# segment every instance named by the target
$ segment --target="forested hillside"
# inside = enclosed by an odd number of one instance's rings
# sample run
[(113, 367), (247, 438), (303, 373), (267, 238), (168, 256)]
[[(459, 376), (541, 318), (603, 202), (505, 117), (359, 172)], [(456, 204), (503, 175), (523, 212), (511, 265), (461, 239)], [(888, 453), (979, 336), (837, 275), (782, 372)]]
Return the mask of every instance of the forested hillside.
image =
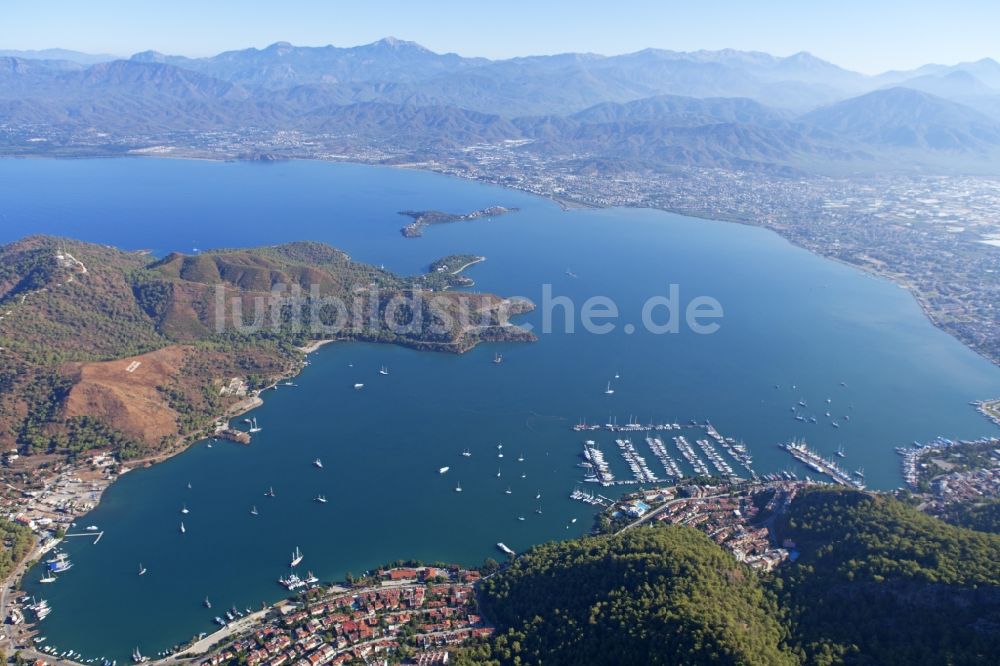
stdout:
[(481, 597), (482, 611), (498, 628), (493, 638), (458, 654), (459, 664), (990, 664), (1000, 652), (1000, 537), (948, 525), (890, 497), (853, 491), (816, 489), (801, 493), (778, 523), (781, 536), (793, 539), (802, 557), (767, 576), (754, 573), (694, 528), (659, 525), (634, 529), (617, 536), (591, 537), (536, 547), (484, 582)]
[[(462, 352), (484, 339), (531, 340), (531, 334), (509, 323), (508, 316), (531, 308), (529, 304), (480, 293), (444, 291), (450, 287), (468, 285), (467, 278), (442, 270), (409, 277), (351, 260), (344, 252), (320, 243), (302, 242), (257, 249), (222, 250), (190, 256), (172, 254), (162, 259), (73, 240), (37, 236), (0, 247), (0, 447), (28, 454), (75, 455), (94, 448), (111, 449), (129, 459), (171, 448), (178, 436), (199, 431), (247, 394), (222, 390), (236, 377), (249, 392), (292, 370), (302, 357), (297, 347), (319, 338), (389, 342), (425, 349)], [(364, 314), (346, 322), (337, 320), (337, 312), (325, 305), (335, 300)], [(314, 288), (321, 299), (315, 309), (307, 299)]]
[(781, 645), (785, 636), (774, 601), (755, 574), (694, 528), (670, 527), (630, 531), (620, 537), (604, 536), (539, 546), (514, 562), (512, 566), (483, 583), (483, 612), (498, 625), (498, 634), (491, 644), (462, 657), (469, 662), (490, 660), (501, 663), (622, 665), (635, 664), (795, 664), (794, 656)]

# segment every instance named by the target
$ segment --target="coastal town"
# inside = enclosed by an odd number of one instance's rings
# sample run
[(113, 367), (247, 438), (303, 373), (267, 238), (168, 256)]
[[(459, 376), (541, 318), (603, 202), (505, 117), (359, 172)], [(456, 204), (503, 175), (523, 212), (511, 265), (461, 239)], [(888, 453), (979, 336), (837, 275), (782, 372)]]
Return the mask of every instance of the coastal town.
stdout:
[(757, 570), (771, 571), (781, 564), (798, 557), (794, 542), (778, 539), (774, 531), (775, 518), (785, 512), (789, 504), (804, 487), (822, 485), (812, 482), (783, 480), (762, 482), (722, 482), (715, 485), (690, 483), (674, 486), (650, 488), (626, 495), (606, 508), (599, 519), (602, 532), (620, 532), (640, 525), (673, 524), (694, 527), (707, 534), (712, 540), (732, 553), (737, 560)]
[[(259, 621), (244, 631), (227, 636), (212, 649), (210, 655), (193, 661), (201, 666), (221, 666), (240, 664), (251, 666), (322, 666), (362, 660), (367, 663), (389, 659), (396, 663), (429, 664), (448, 663), (446, 648), (493, 633), (476, 612), (474, 584), (480, 579), (480, 572), (457, 567), (403, 566), (380, 569), (348, 588), (338, 586), (316, 590), (275, 606)], [(182, 652), (173, 661), (185, 661), (189, 658)]]

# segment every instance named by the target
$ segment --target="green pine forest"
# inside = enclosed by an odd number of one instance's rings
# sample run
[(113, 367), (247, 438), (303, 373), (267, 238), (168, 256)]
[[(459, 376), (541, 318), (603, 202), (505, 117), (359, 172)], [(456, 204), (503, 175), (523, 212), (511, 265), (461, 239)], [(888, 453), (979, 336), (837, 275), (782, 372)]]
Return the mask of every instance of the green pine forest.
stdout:
[(635, 664), (867, 664), (995, 664), (1000, 650), (1000, 537), (948, 524), (891, 497), (839, 489), (817, 489), (802, 493), (777, 523), (778, 536), (795, 540), (801, 558), (771, 574), (756, 574), (694, 528), (661, 524), (625, 532), (537, 546), (483, 582), (480, 601), (482, 613), (498, 628), (494, 637), (458, 652), (454, 664)]

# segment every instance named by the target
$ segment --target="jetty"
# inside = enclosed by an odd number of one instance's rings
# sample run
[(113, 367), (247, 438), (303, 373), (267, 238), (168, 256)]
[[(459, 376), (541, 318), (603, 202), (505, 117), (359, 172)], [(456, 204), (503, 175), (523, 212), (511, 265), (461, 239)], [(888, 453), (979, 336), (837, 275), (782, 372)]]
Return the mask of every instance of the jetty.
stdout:
[(823, 458), (819, 453), (814, 451), (808, 447), (804, 440), (793, 440), (779, 446), (805, 465), (816, 472), (830, 477), (835, 483), (860, 489), (865, 487), (864, 483), (852, 477), (850, 473), (844, 470), (833, 460)]

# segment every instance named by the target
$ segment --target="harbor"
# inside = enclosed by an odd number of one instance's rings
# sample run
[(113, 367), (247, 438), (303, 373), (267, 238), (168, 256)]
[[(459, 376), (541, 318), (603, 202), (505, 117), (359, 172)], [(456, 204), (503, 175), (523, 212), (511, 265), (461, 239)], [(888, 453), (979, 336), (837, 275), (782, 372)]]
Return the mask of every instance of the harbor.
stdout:
[[(205, 441), (149, 468), (130, 460), (98, 504), (88, 476), (66, 488), (35, 479), (26, 490), (37, 495), (6, 509), (30, 521), (67, 519), (102, 526), (103, 538), (62, 541), (74, 567), (54, 584), (40, 584), (41, 567), (25, 575), (25, 594), (46, 600), (53, 611), (38, 625), (47, 641), (91, 659), (104, 656), (125, 664), (136, 645), (150, 658), (183, 640), (214, 630), (219, 608), (255, 608), (289, 594), (276, 580), (289, 575), (289, 553), (300, 545), (306, 566), (321, 580), (341, 580), (398, 557), (479, 565), (502, 542), (517, 552), (552, 539), (577, 536), (588, 531), (595, 506), (569, 497), (576, 486), (596, 499), (642, 488), (614, 441), (627, 438), (661, 482), (697, 474), (673, 440), (682, 435), (711, 475), (719, 473), (696, 441), (705, 438), (740, 478), (753, 477), (709, 432), (705, 423), (753, 448), (752, 468), (762, 477), (800, 464), (774, 444), (803, 436), (826, 456), (845, 444), (851, 470), (864, 466), (867, 486), (886, 490), (904, 483), (894, 446), (944, 433), (958, 441), (997, 431), (967, 403), (1000, 393), (997, 370), (930, 326), (908, 293), (806, 253), (759, 229), (636, 209), (570, 211), (526, 194), (405, 170), (298, 162), (256, 167), (174, 160), (37, 160), (8, 171), (8, 234), (46, 198), (76, 212), (71, 222), (52, 221), (45, 232), (72, 236), (102, 223), (102, 242), (164, 253), (198, 247), (264, 246), (304, 238), (327, 242), (356, 258), (404, 274), (418, 274), (440, 256), (472, 251), (491, 258), (467, 270), (481, 291), (539, 297), (542, 283), (575, 303), (576, 334), (557, 329), (530, 346), (490, 342), (461, 355), (424, 353), (388, 344), (333, 343), (316, 352), (293, 386), (263, 391), (263, 404), (232, 420), (258, 419), (251, 446)], [(642, 303), (676, 281), (687, 295), (711, 294), (727, 307), (723, 330), (714, 336), (623, 334), (621, 323), (637, 322)], [(503, 199), (522, 210), (502, 223), (436, 227), (416, 246), (399, 236), (397, 211), (416, 207), (473, 210)], [(580, 305), (595, 294), (605, 294), (621, 307), (622, 321), (611, 335), (586, 335), (579, 325)], [(122, 189), (149, 195), (141, 215), (160, 224), (119, 224), (92, 201), (114, 201)], [(196, 210), (142, 188), (141, 182), (172, 182), (204, 197)], [(582, 464), (583, 439), (591, 439), (607, 465), (600, 479)], [(678, 469), (670, 469), (645, 438), (658, 438)], [(815, 407), (799, 412), (820, 422), (796, 421), (789, 410), (801, 400)], [(719, 281), (719, 264), (738, 270), (745, 279)], [(855, 323), (866, 316), (882, 323), (878, 336)], [(541, 310), (517, 319), (541, 329)], [(553, 260), (552, 243), (559, 243), (573, 258)], [(839, 429), (820, 418), (827, 410), (841, 418)], [(69, 492), (75, 495), (80, 511), (65, 508)], [(784, 266), (794, 266), (798, 279), (789, 282)], [(496, 442), (504, 441), (504, 459), (497, 459)], [(579, 278), (564, 275), (568, 261)]]
[[(604, 425), (590, 425), (582, 421), (571, 427), (573, 431), (590, 433), (609, 432), (617, 434), (638, 433), (647, 434), (644, 438), (645, 448), (641, 447), (629, 437), (617, 437), (613, 440), (625, 465), (628, 469), (630, 478), (617, 478), (596, 439), (584, 440), (581, 465), (586, 471), (582, 480), (606, 487), (614, 486), (659, 483), (661, 479), (676, 482), (687, 477), (714, 477), (731, 480), (740, 480), (742, 474), (751, 479), (757, 479), (748, 447), (736, 439), (724, 436), (709, 422), (699, 423), (693, 420), (684, 426), (677, 422), (640, 423), (631, 417), (621, 425), (612, 417)], [(673, 445), (673, 452), (669, 449), (660, 432), (678, 432), (669, 438)], [(654, 471), (646, 460), (647, 452), (661, 466)], [(684, 433), (691, 431), (702, 433), (707, 436), (694, 436), (694, 446)], [(741, 474), (737, 474), (734, 468), (739, 468)], [(682, 463), (689, 468), (685, 471), (682, 467)]]

